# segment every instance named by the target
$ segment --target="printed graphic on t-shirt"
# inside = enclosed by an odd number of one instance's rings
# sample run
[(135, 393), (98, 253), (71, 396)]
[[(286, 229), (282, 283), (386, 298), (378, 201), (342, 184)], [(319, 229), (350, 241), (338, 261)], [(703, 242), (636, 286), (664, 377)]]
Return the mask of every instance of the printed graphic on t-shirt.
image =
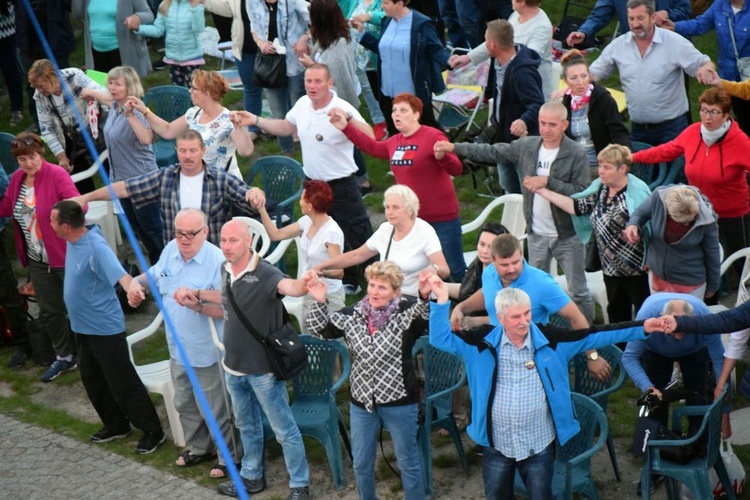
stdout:
[(408, 166), (412, 165), (415, 157), (418, 146), (416, 145), (401, 145), (395, 150), (391, 159), (391, 165), (396, 166)]

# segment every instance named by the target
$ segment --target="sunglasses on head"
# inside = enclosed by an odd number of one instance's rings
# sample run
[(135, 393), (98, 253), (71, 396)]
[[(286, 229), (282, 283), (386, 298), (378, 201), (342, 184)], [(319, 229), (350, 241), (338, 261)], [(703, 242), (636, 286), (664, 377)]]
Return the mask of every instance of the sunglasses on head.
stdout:
[(30, 146), (34, 144), (43, 145), (42, 141), (38, 138), (34, 136), (24, 136), (26, 137), (17, 138), (12, 141), (11, 146), (14, 148), (19, 148), (25, 146)]

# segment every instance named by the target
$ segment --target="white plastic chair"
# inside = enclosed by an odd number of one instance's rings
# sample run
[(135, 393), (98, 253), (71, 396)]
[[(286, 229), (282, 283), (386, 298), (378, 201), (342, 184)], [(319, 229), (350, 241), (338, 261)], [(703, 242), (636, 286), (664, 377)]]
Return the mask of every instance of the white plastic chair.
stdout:
[[(609, 324), (609, 318), (607, 310), (608, 302), (607, 294), (602, 271), (598, 271), (593, 273), (585, 272), (587, 285), (593, 300), (601, 307), (603, 319), (605, 324)], [(555, 259), (553, 258), (550, 265), (550, 273), (567, 294), (570, 295), (568, 288), (566, 277), (558, 272), (558, 265)]]
[(163, 321), (163, 315), (161, 311), (148, 326), (139, 331), (127, 336), (128, 349), (130, 358), (141, 380), (148, 391), (161, 394), (163, 398), (174, 443), (181, 448), (186, 445), (184, 434), (174, 402), (175, 392), (170, 373), (169, 359), (143, 365), (136, 364), (132, 349), (133, 345), (147, 338), (157, 332)]
[[(520, 240), (526, 239), (526, 223), (523, 211), (523, 196), (520, 194), (505, 194), (491, 201), (474, 220), (461, 226), (462, 235), (479, 229), (489, 217), (490, 213), (497, 207), (502, 206), (503, 210), (500, 223), (507, 228), (510, 233)], [(467, 266), (476, 258), (476, 251), (464, 252), (464, 256)]]
[(249, 227), (252, 237), (252, 246), (254, 251), (262, 257), (265, 257), (271, 245), (271, 240), (261, 222), (246, 216), (236, 216), (232, 219), (245, 222)]

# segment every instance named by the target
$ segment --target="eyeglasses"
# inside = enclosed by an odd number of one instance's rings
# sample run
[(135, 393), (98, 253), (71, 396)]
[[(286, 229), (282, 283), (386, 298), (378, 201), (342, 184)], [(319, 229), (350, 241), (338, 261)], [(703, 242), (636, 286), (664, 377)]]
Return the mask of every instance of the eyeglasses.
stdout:
[(699, 113), (702, 115), (709, 115), (713, 117), (715, 117), (724, 114), (724, 112), (720, 110), (703, 108), (700, 108)]
[(175, 230), (175, 238), (177, 239), (182, 238), (180, 237), (185, 238), (189, 240), (193, 240), (196, 236), (206, 228), (206, 226), (204, 226), (199, 229), (195, 231), (183, 231)]

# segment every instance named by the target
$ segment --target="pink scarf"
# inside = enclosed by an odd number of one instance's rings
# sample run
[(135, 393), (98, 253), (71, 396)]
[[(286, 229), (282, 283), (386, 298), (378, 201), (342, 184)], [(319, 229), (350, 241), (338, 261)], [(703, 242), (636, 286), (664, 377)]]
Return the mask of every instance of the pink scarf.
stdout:
[(383, 327), (397, 307), (399, 302), (400, 302), (401, 296), (397, 295), (384, 306), (380, 308), (375, 308), (370, 304), (369, 297), (366, 295), (360, 302), (361, 311), (365, 316), (367, 320), (369, 329), (371, 336), (376, 331)]
[(589, 85), (585, 93), (581, 96), (573, 95), (570, 88), (567, 89), (565, 93), (571, 96), (571, 110), (576, 111), (585, 108), (590, 100), (593, 88), (593, 84), (589, 84)]

